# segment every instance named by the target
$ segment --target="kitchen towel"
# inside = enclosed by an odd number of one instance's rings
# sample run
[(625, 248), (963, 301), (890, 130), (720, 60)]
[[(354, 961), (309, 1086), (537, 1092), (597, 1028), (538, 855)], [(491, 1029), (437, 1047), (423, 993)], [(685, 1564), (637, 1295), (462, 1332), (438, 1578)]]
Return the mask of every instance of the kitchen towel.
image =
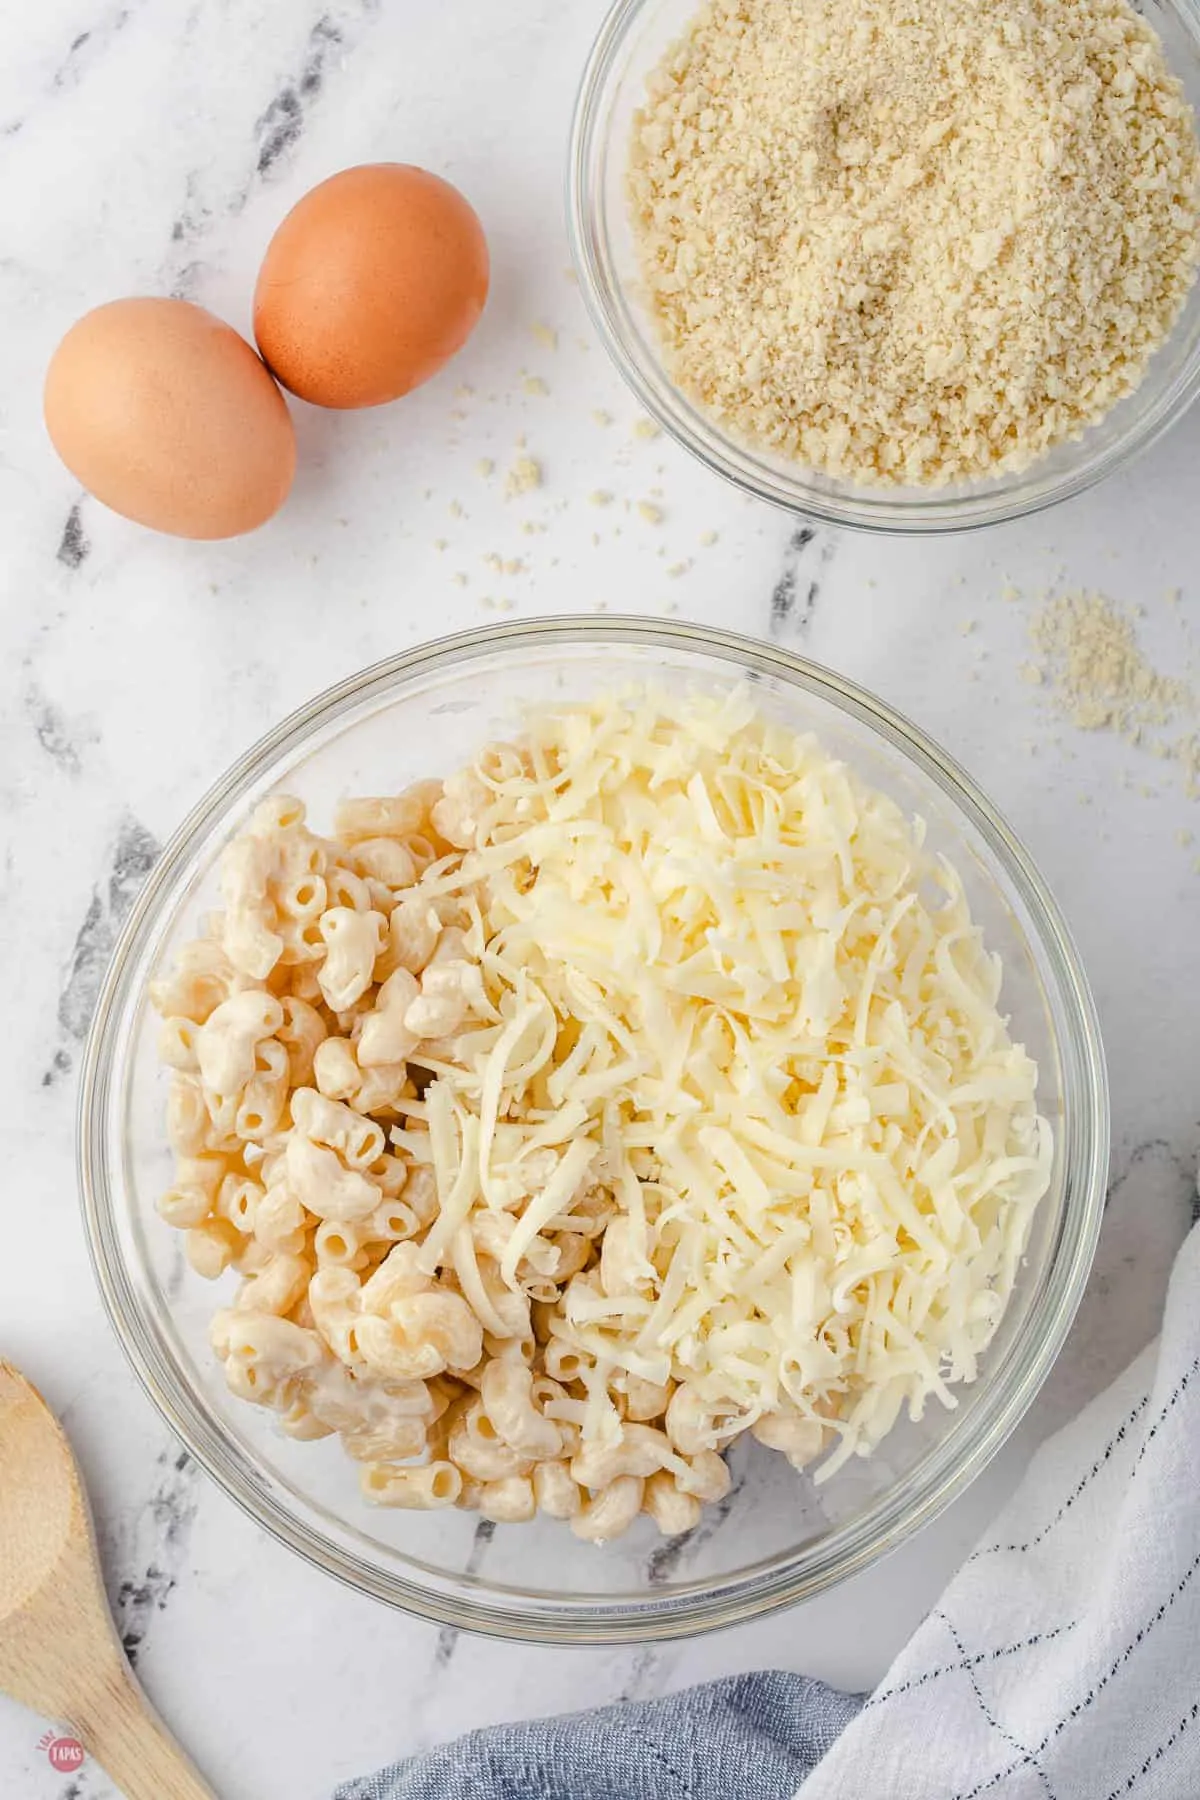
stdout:
[(778, 1671), (731, 1676), (661, 1700), (621, 1703), (561, 1717), (485, 1729), (339, 1790), (337, 1800), (775, 1800), (791, 1795), (827, 1751), (863, 1702), (803, 1677)]
[(1162, 1334), (1107, 1391), (1038, 1451), (1017, 1493), (865, 1703), (799, 1677), (776, 1672), (736, 1677), (664, 1699), (480, 1732), (341, 1789), (337, 1800), (704, 1800), (977, 1800), (1200, 1800), (1200, 1226), (1186, 1240), (1172, 1275)]

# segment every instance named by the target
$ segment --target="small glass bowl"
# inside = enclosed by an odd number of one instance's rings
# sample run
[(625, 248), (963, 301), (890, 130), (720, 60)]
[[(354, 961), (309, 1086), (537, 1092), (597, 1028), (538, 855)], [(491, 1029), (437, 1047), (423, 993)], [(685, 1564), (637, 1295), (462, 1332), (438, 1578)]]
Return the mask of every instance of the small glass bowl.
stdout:
[[(1033, 1399), (1063, 1340), (1086, 1280), (1101, 1217), (1108, 1152), (1107, 1085), (1095, 1011), (1077, 955), (1054, 901), (1013, 834), (963, 772), (914, 726), (850, 683), (773, 646), (690, 626), (617, 617), (505, 625), (444, 639), (373, 666), (317, 697), (246, 753), (195, 808), (167, 846), (134, 905), (108, 970), (85, 1055), (79, 1111), (79, 1164), (87, 1232), (101, 1291), (119, 1337), (144, 1387), (196, 1459), (256, 1521), (311, 1562), (368, 1594), (434, 1620), (522, 1640), (594, 1643), (677, 1637), (737, 1622), (812, 1595), (863, 1568), (936, 1515), (986, 1465)], [(298, 792), (320, 830), (341, 795), (386, 791), (462, 765), (487, 739), (510, 734), (526, 706), (633, 684), (718, 690), (748, 678), (764, 711), (795, 729), (809, 731), (927, 825), (929, 843), (958, 866), (976, 919), (1005, 964), (1004, 1009), (1041, 1069), (1039, 1104), (1054, 1124), (1055, 1166), (1009, 1309), (973, 1386), (961, 1389), (954, 1412), (931, 1404), (920, 1424), (903, 1420), (870, 1460), (855, 1459), (821, 1487), (748, 1439), (733, 1448), (734, 1490), (687, 1538), (664, 1542), (644, 1518), (619, 1542), (596, 1549), (551, 1520), (484, 1530), (470, 1513), (393, 1513), (368, 1507), (337, 1440), (298, 1444), (280, 1433), (271, 1415), (230, 1396), (206, 1333), (229, 1285), (204, 1283), (186, 1268), (180, 1235), (157, 1218), (154, 1201), (172, 1177), (162, 1115), (167, 1080), (156, 1059), (157, 1024), (147, 986), (216, 901), (218, 853), (266, 792)]]
[[(1170, 336), (1151, 360), (1142, 384), (1074, 442), (1062, 444), (1021, 472), (935, 489), (860, 486), (828, 476), (733, 437), (678, 387), (667, 369), (655, 325), (644, 299), (626, 195), (626, 177), (634, 114), (644, 100), (646, 79), (670, 44), (684, 35), (700, 0), (616, 0), (597, 37), (584, 72), (573, 121), (567, 175), (567, 209), (573, 256), (584, 296), (603, 342), (621, 375), (653, 418), (702, 463), (749, 494), (814, 519), (884, 533), (938, 533), (972, 529), (1031, 514), (1082, 492), (1126, 464), (1158, 439), (1188, 408), (1200, 390), (1200, 283), (1194, 285)], [(1161, 36), (1170, 67), (1181, 80), (1194, 111), (1200, 114), (1200, 0), (1146, 0), (1137, 8)]]

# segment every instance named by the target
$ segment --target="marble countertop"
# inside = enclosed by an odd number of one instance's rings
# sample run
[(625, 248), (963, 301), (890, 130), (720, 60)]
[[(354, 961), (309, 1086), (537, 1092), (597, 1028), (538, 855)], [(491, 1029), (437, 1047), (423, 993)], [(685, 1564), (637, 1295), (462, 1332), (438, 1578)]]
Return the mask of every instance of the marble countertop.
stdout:
[[(1141, 638), (1159, 668), (1185, 668), (1197, 609), (1194, 501), (1200, 409), (1126, 476), (1050, 515), (964, 539), (900, 543), (812, 528), (739, 498), (661, 437), (638, 435), (638, 414), (596, 342), (567, 269), (561, 170), (575, 82), (604, 0), (465, 0), (438, 8), (397, 0), (47, 0), (6, 14), (0, 33), (0, 900), (6, 922), (0, 1065), (0, 1351), (26, 1370), (60, 1411), (82, 1457), (120, 1626), (151, 1696), (227, 1800), (318, 1800), (342, 1777), (487, 1721), (665, 1689), (716, 1673), (774, 1662), (856, 1686), (873, 1683), (1043, 1436), (1154, 1334), (1167, 1268), (1192, 1214), (1200, 1100), (1198, 805), (1153, 755), (1059, 722), (1021, 672), (1038, 595), (1066, 581), (1145, 609)], [(512, 616), (605, 608), (664, 613), (776, 637), (877, 690), (937, 736), (991, 792), (1039, 861), (1076, 931), (1102, 1010), (1114, 1092), (1113, 1186), (1099, 1259), (1076, 1330), (1035, 1410), (993, 1468), (933, 1528), (850, 1586), (756, 1626), (659, 1650), (539, 1651), (438, 1631), (341, 1589), (268, 1540), (188, 1462), (135, 1384), (100, 1310), (78, 1220), (72, 1148), (76, 1070), (91, 1007), (113, 936), (160, 843), (220, 770), (274, 720), (336, 677), (434, 632)], [(259, 535), (222, 545), (188, 544), (140, 532), (87, 499), (53, 458), (40, 427), (40, 376), (58, 336), (89, 305), (130, 291), (182, 293), (247, 328), (256, 263), (276, 222), (305, 189), (340, 166), (384, 157), (425, 163), (461, 185), (483, 216), (494, 255), (494, 293), (479, 331), (451, 370), (396, 407), (354, 416), (295, 407), (302, 459), (293, 501)], [(0, 1698), (0, 1791), (16, 1800), (112, 1800), (100, 1771), (55, 1775), (38, 1743), (45, 1724)], [(521, 440), (545, 470), (539, 490), (506, 502), (501, 479)]]

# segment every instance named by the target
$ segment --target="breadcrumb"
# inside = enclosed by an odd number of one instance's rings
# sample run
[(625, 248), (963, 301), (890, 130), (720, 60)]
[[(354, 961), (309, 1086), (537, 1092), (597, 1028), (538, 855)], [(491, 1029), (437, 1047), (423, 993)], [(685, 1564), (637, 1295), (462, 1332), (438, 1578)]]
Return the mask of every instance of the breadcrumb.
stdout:
[(1114, 732), (1132, 747), (1141, 748), (1177, 768), (1189, 796), (1200, 798), (1200, 703), (1190, 685), (1177, 677), (1160, 674), (1148, 661), (1138, 644), (1133, 616), (1099, 593), (1076, 592), (1049, 596), (1030, 625), (1030, 639), (1040, 659), (1037, 669), (1056, 712), (1080, 730)]
[(1060, 710), (1076, 727), (1087, 730), (1116, 729), (1124, 733), (1164, 724), (1192, 702), (1189, 688), (1179, 680), (1158, 674), (1139, 650), (1132, 620), (1102, 594), (1075, 592), (1049, 598), (1031, 625), (1031, 638), (1043, 661), (1038, 678), (1050, 678)]
[(512, 498), (536, 489), (542, 485), (543, 473), (541, 466), (537, 460), (528, 456), (521, 456), (511, 465), (506, 479), (505, 488), (506, 497)]
[(653, 73), (632, 134), (629, 187), (643, 278), (673, 374), (687, 393), (737, 435), (837, 477), (870, 484), (936, 485), (1017, 470), (1095, 421), (1136, 386), (1180, 311), (1196, 266), (1198, 148), (1190, 109), (1152, 28), (1125, 0), (1028, 0), (998, 7), (967, 0), (898, 7), (894, 0), (711, 0)]

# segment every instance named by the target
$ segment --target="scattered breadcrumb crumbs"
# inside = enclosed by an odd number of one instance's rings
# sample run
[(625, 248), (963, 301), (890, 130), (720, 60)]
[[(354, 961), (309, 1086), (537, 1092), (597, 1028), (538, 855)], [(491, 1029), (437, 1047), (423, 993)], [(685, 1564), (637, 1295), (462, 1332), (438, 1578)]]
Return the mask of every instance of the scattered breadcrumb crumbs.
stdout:
[(1048, 688), (1053, 709), (1081, 731), (1113, 731), (1133, 747), (1141, 747), (1179, 767), (1188, 794), (1200, 798), (1200, 710), (1195, 693), (1184, 680), (1159, 673), (1146, 658), (1138, 643), (1133, 613), (1098, 592), (1078, 591), (1048, 596), (1030, 624), (1030, 640), (1039, 661), (1031, 665), (1039, 682)]
[(972, 635), (975, 631), (977, 627), (977, 621), (971, 617), (960, 622), (960, 634), (965, 637)]
[(468, 399), (474, 396), (475, 390), (470, 384), (458, 384), (454, 391), (455, 398), (460, 399)]
[(538, 521), (526, 520), (521, 525), (522, 534), (529, 536), (543, 534), (546, 530), (546, 526)]
[(1115, 729), (1124, 733), (1149, 725), (1162, 725), (1191, 703), (1190, 689), (1178, 680), (1158, 674), (1141, 653), (1131, 618), (1102, 594), (1080, 591), (1049, 597), (1031, 624), (1031, 641), (1042, 657), (1041, 671), (1052, 683), (1060, 711), (1079, 729)]
[(537, 460), (528, 456), (521, 456), (510, 467), (505, 484), (506, 497), (512, 498), (539, 488), (542, 484), (543, 474), (541, 466)]
[(719, 539), (719, 533), (714, 530), (706, 530), (700, 535), (699, 542), (702, 547), (711, 547), (717, 543)]
[(649, 441), (656, 439), (661, 435), (661, 429), (655, 421), (646, 416), (637, 420), (634, 425), (633, 432), (634, 436), (639, 439)]
[(597, 507), (605, 507), (611, 504), (613, 499), (612, 493), (606, 490), (593, 490), (589, 497), (590, 504)]
[(542, 321), (538, 321), (530, 326), (531, 333), (537, 343), (548, 350), (555, 351), (558, 345), (558, 335), (557, 330)]
[(449, 547), (448, 540), (440, 537), (434, 540), (434, 546), (439, 552), (443, 552)]
[(479, 475), (484, 478), (490, 477), (494, 473), (495, 467), (495, 463), (493, 459), (489, 458), (480, 458), (476, 464), (476, 470)]
[(512, 576), (525, 572), (526, 565), (521, 558), (503, 558), (494, 551), (483, 554), (482, 560), (487, 568), (492, 572), (499, 575)]
[(592, 419), (595, 424), (602, 428), (608, 428), (613, 422), (613, 418), (611, 414), (603, 409), (595, 409), (592, 413)]
[(464, 518), (466, 515), (460, 501), (454, 499), (449, 504), (448, 510), (451, 516), (457, 519)]
[(455, 585), (462, 587), (468, 586), (469, 578), (468, 573), (461, 571), (456, 571), (452, 576), (452, 580)]
[(539, 375), (526, 375), (523, 379), (522, 385), (525, 393), (534, 396), (547, 396), (550, 391), (548, 385)]
[[(1013, 584), (1008, 582), (1001, 590), (1001, 598), (1008, 602), (1019, 602), (1023, 597), (1022, 590)], [(965, 576), (959, 576), (960, 585), (965, 585), (966, 581)]]
[(688, 573), (693, 566), (693, 561), (690, 557), (669, 566), (666, 572), (671, 578), (678, 578)]
[(647, 522), (654, 525), (661, 524), (663, 517), (663, 509), (649, 501), (640, 501), (637, 505), (637, 513)]

